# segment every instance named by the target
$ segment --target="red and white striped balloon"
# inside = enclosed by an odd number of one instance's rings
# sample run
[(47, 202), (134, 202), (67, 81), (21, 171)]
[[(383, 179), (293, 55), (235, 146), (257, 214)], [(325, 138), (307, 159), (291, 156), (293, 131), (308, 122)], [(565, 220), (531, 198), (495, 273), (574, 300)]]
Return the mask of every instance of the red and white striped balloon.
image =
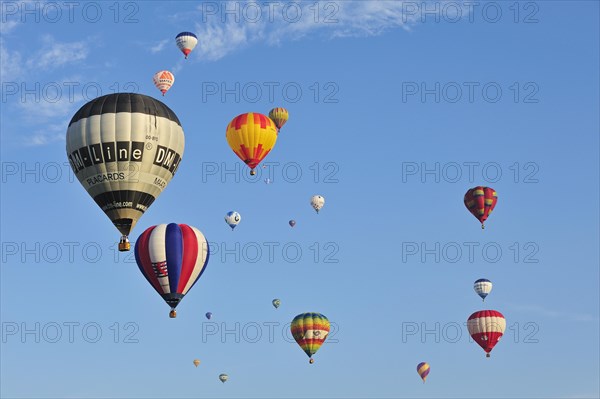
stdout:
[(486, 357), (490, 357), (490, 353), (503, 335), (506, 327), (506, 321), (504, 317), (500, 312), (493, 310), (483, 310), (474, 313), (468, 318), (467, 325), (469, 333), (478, 345), (482, 347), (487, 354)]

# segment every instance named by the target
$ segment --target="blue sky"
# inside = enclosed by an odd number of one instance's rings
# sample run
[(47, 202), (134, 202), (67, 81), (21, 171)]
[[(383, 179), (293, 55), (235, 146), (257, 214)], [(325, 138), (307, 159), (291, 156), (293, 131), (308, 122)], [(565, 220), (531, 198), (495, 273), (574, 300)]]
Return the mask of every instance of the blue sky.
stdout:
[[(0, 394), (4, 397), (178, 397), (481, 397), (599, 397), (599, 117), (599, 11), (597, 2), (484, 3), (470, 10), (463, 2), (429, 3), (427, 14), (420, 2), (328, 2), (296, 4), (285, 2), (266, 4), (169, 2), (81, 3), (71, 8), (63, 2), (49, 4), (2, 2), (1, 73), (2, 238)], [(87, 100), (116, 91), (134, 91), (163, 100), (180, 117), (186, 137), (185, 155), (176, 176), (131, 233), (132, 241), (149, 226), (170, 221), (198, 226), (215, 248), (206, 271), (178, 308), (178, 319), (168, 319), (168, 307), (142, 277), (132, 257), (115, 253), (116, 230), (68, 170), (64, 139), (69, 119)], [(273, 163), (252, 181), (223, 136), (228, 122), (240, 112), (266, 112), (274, 106), (286, 106), (291, 116), (267, 162)], [(285, 331), (295, 314), (310, 311), (323, 312), (337, 328), (311, 364)], [(471, 312), (494, 308), (505, 315), (508, 329), (488, 360), (463, 326)], [(466, 189), (478, 185), (492, 186), (500, 199), (483, 232), (461, 202)], [(200, 44), (185, 61), (173, 39), (180, 31), (196, 31)], [(177, 81), (163, 99), (152, 83), (153, 73), (171, 69)], [(494, 289), (483, 305), (471, 287), (478, 277), (493, 280)], [(239, 211), (244, 219), (232, 234), (222, 218), (229, 209)], [(308, 204), (312, 194), (323, 194), (327, 204), (318, 216)], [(428, 361), (432, 370), (424, 386), (416, 373), (416, 364)], [(220, 372), (231, 376), (225, 385), (217, 380)], [(274, 310), (271, 299), (281, 297), (281, 308)], [(269, 170), (274, 183), (262, 183)], [(202, 315), (214, 312), (210, 323)]]

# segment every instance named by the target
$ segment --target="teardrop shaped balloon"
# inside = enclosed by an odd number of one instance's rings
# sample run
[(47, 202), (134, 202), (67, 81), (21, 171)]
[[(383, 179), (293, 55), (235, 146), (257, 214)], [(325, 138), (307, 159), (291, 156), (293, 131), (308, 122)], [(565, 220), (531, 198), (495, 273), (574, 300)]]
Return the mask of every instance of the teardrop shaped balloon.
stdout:
[(66, 136), (66, 150), (69, 161), (76, 177), (96, 203), (109, 218), (122, 235), (118, 250), (123, 251), (129, 250), (128, 236), (139, 219), (162, 192), (176, 173), (183, 155), (185, 139), (181, 123), (173, 111), (160, 101), (144, 95), (131, 93), (115, 93), (96, 98), (80, 108), (70, 121)]
[(205, 315), (205, 316), (209, 321), (212, 317), (212, 313), (211, 312), (207, 312)]
[(313, 364), (314, 360), (311, 358), (319, 349), (325, 340), (330, 331), (330, 325), (329, 321), (324, 315), (317, 313), (304, 313), (295, 317), (291, 323), (291, 332), (295, 340), (301, 348), (310, 358), (309, 363)]
[(153, 81), (155, 85), (161, 92), (163, 97), (167, 91), (171, 88), (175, 80), (174, 76), (171, 72), (164, 70), (165, 71), (160, 71), (156, 73), (153, 77)]
[(292, 228), (296, 225), (296, 221), (295, 220), (291, 220), (290, 219), (289, 224)]
[(482, 229), (484, 229), (484, 223), (487, 219), (497, 204), (497, 194), (495, 190), (489, 187), (480, 186), (469, 189), (464, 196), (464, 203), (468, 210), (480, 221)]
[(284, 108), (278, 107), (277, 108), (273, 108), (269, 113), (269, 118), (274, 121), (275, 125), (279, 131), (285, 124), (288, 121), (289, 115), (288, 111)]
[(474, 285), (474, 289), (475, 291), (483, 300), (484, 301), (486, 297), (491, 291), (493, 287), (492, 283), (490, 280), (484, 279), (479, 279), (475, 281)]
[(196, 359), (193, 361), (193, 363), (197, 368), (200, 363), (200, 360)]
[(139, 269), (147, 280), (163, 299), (171, 308), (170, 318), (176, 317), (175, 309), (184, 297), (205, 271), (209, 258), (208, 244), (205, 237), (197, 228), (184, 224), (169, 223), (150, 227), (140, 235), (135, 246), (135, 256)]
[(467, 322), (467, 325), (469, 333), (473, 339), (479, 346), (483, 348), (486, 353), (486, 357), (490, 357), (490, 353), (494, 347), (502, 337), (506, 327), (506, 321), (504, 317), (500, 312), (493, 310), (483, 310), (474, 313), (470, 316)]
[(424, 384), (430, 371), (430, 367), (428, 363), (424, 362), (422, 362), (417, 365), (417, 371), (420, 377), (422, 378), (423, 382)]
[(223, 383), (225, 383), (228, 379), (229, 378), (227, 374), (220, 374), (219, 376), (219, 380)]
[(241, 220), (241, 216), (238, 212), (234, 211), (229, 211), (225, 216), (225, 222), (230, 226), (232, 230), (239, 224)]
[(319, 195), (314, 195), (311, 199), (311, 205), (315, 210), (318, 214), (319, 213), (320, 209), (322, 209), (325, 203), (325, 200), (323, 196)]
[(196, 46), (198, 42), (197, 36), (191, 32), (180, 32), (176, 37), (176, 45), (185, 56), (186, 60), (191, 52)]
[(226, 138), (230, 147), (241, 160), (244, 161), (251, 170), (251, 175), (256, 175), (255, 169), (259, 164), (269, 153), (274, 148), (278, 134), (275, 124), (272, 120), (263, 114), (250, 112), (236, 116), (228, 125), (226, 132)]
[(272, 302), (273, 305), (276, 309), (279, 308), (279, 307), (281, 303), (280, 299), (274, 299)]

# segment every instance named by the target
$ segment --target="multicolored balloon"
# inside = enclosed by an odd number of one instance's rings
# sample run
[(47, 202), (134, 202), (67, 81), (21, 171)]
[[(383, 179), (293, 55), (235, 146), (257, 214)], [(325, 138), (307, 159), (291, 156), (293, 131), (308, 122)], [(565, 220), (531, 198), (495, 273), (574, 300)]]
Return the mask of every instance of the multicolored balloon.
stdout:
[(223, 383), (225, 383), (228, 379), (229, 378), (227, 374), (220, 374), (219, 376), (219, 380)]
[(241, 215), (237, 212), (233, 211), (231, 211), (226, 214), (225, 218), (225, 222), (230, 226), (232, 230), (240, 223), (241, 219)]
[(309, 362), (310, 364), (314, 363), (312, 356), (317, 352), (325, 340), (330, 331), (330, 324), (328, 320), (324, 315), (317, 313), (304, 313), (295, 317), (291, 323), (291, 332), (295, 340), (301, 348), (310, 358)]
[(484, 310), (473, 313), (468, 319), (467, 324), (469, 333), (476, 343), (483, 348), (486, 353), (486, 357), (490, 357), (490, 353), (503, 335), (506, 327), (506, 321), (504, 317), (500, 312), (493, 310)]
[(211, 312), (207, 312), (205, 315), (205, 316), (209, 321), (212, 317), (212, 313)]
[(492, 290), (493, 286), (491, 281), (486, 279), (479, 279), (475, 281), (474, 285), (474, 289), (475, 291), (483, 300), (484, 301), (486, 297)]
[(424, 384), (426, 380), (426, 379), (429, 374), (430, 370), (430, 368), (429, 364), (425, 362), (422, 362), (417, 365), (417, 371), (420, 377), (422, 378), (423, 382)]
[(175, 319), (176, 315), (175, 309), (186, 294), (202, 275), (206, 269), (209, 258), (208, 244), (205, 237), (197, 228), (184, 224), (169, 223), (150, 227), (140, 235), (135, 246), (135, 258), (141, 272), (152, 286), (171, 308), (170, 317)]
[(289, 224), (292, 228), (296, 225), (296, 221), (295, 220), (291, 220), (290, 219)]
[(171, 88), (175, 80), (174, 76), (171, 72), (164, 70), (165, 71), (160, 71), (156, 73), (153, 77), (153, 81), (155, 86), (160, 90), (163, 96), (164, 96), (167, 91)]
[(130, 247), (128, 236), (140, 218), (162, 192), (171, 180), (179, 167), (184, 151), (185, 138), (181, 124), (174, 112), (163, 103), (148, 96), (131, 93), (116, 93), (103, 96), (90, 101), (80, 108), (70, 121), (66, 136), (66, 153), (76, 177), (96, 203), (109, 218), (122, 235), (119, 245), (119, 251), (128, 251)]
[(184, 55), (186, 60), (192, 50), (194, 49), (198, 42), (197, 36), (193, 33), (189, 32), (180, 32), (176, 37), (176, 42), (177, 46)]
[(289, 116), (288, 112), (285, 108), (277, 107), (278, 108), (273, 108), (269, 113), (269, 118), (274, 121), (275, 124), (278, 130), (279, 131), (285, 124), (289, 118)]
[(278, 136), (278, 132), (274, 122), (269, 118), (263, 114), (251, 112), (239, 115), (232, 119), (226, 130), (226, 138), (230, 147), (241, 160), (244, 161), (251, 170), (250, 175), (256, 175), (255, 169), (258, 165), (269, 153), (275, 145)]
[(281, 302), (280, 299), (274, 299), (272, 302), (273, 305), (276, 309), (280, 307)]
[(196, 359), (193, 361), (193, 363), (197, 368), (200, 363), (200, 360)]
[(311, 205), (315, 210), (318, 214), (319, 213), (320, 209), (322, 209), (325, 203), (325, 200), (323, 196), (319, 195), (314, 195), (311, 199)]
[(467, 208), (480, 222), (483, 230), (484, 228), (484, 223), (487, 219), (495, 207), (497, 202), (497, 194), (495, 190), (489, 187), (480, 186), (469, 189), (464, 196), (464, 203)]

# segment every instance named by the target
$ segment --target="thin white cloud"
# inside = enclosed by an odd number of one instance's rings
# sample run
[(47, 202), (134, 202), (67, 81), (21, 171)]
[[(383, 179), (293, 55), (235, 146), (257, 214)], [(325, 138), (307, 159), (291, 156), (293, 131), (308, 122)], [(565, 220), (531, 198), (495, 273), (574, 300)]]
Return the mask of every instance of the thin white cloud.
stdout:
[[(199, 37), (199, 42), (195, 52), (197, 58), (213, 61), (218, 60), (247, 46), (265, 42), (270, 45), (280, 45), (285, 42), (299, 40), (311, 35), (318, 35), (327, 39), (376, 36), (393, 29), (410, 30), (421, 18), (427, 2), (417, 4), (413, 1), (345, 1), (333, 2), (329, 1), (297, 3), (292, 7), (289, 3), (275, 3), (272, 9), (265, 5), (252, 0), (246, 1), (230, 1), (198, 6), (200, 21), (195, 24), (195, 30)], [(437, 7), (432, 13), (430, 5), (427, 17), (429, 21), (435, 19), (434, 13), (443, 13), (444, 7)], [(466, 7), (461, 13), (463, 19), (469, 15)], [(181, 18), (178, 14), (173, 19)], [(259, 16), (257, 9), (261, 10)]]
[(169, 41), (170, 40), (166, 39), (159, 42), (155, 45), (150, 48), (150, 52), (154, 54), (161, 52), (165, 47), (168, 43)]
[(22, 59), (21, 54), (17, 51), (11, 51), (5, 46), (5, 42), (3, 38), (0, 38), (0, 81), (5, 82), (12, 82), (21, 77), (23, 70), (21, 59)]
[(44, 45), (39, 51), (35, 53), (33, 57), (27, 61), (27, 67), (33, 69), (42, 69), (47, 70), (65, 66), (65, 65), (79, 62), (86, 59), (89, 53), (89, 49), (86, 41), (82, 41), (67, 43), (56, 42), (51, 35), (45, 35), (42, 39)]

